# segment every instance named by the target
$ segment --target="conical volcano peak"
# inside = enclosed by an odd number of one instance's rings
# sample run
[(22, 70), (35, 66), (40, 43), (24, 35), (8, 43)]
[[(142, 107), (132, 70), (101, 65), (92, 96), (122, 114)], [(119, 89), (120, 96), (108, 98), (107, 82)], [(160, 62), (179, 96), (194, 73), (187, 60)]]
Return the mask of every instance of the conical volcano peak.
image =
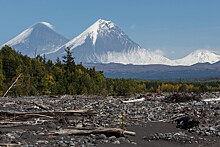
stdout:
[(109, 38), (113, 37), (114, 36), (121, 36), (125, 34), (120, 30), (120, 28), (115, 25), (115, 24), (110, 21), (102, 20), (104, 19), (100, 19), (97, 21), (88, 28), (82, 33), (78, 36), (66, 44), (66, 47), (69, 47), (74, 48), (81, 45), (87, 41), (85, 40), (89, 38), (88, 37), (92, 40), (93, 45), (95, 45), (98, 37), (102, 37), (109, 36)]
[(32, 58), (35, 53), (40, 54), (46, 54), (47, 52), (51, 52), (55, 50), (61, 46), (69, 41), (69, 40), (64, 37), (55, 31), (53, 27), (50, 23), (46, 22), (39, 22), (34, 24), (21, 33), (11, 40), (4, 44), (5, 45), (11, 46), (14, 49), (22, 53), (23, 54), (29, 55)]

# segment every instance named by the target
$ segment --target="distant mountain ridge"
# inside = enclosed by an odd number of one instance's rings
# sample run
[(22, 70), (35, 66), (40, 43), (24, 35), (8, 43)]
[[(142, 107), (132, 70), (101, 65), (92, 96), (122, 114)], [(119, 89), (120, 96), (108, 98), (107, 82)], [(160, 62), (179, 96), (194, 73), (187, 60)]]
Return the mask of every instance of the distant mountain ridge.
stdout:
[(96, 64), (83, 64), (85, 67), (90, 68), (95, 67), (95, 69), (99, 71), (103, 71), (105, 76), (108, 78), (126, 78), (137, 79), (158, 80), (167, 80), (188, 79), (198, 79), (214, 77), (220, 77), (220, 61), (217, 62), (212, 64), (208, 63), (198, 63), (191, 66), (173, 66), (156, 64), (154, 65), (130, 65), (132, 64), (127, 65), (115, 63), (105, 64), (98, 63)]
[(130, 39), (117, 25), (110, 21), (99, 19), (82, 33), (70, 41), (55, 31), (52, 25), (46, 22), (41, 22), (34, 25), (27, 29), (16, 37), (4, 44), (6, 44), (10, 46), (14, 49), (21, 52), (22, 54), (26, 54), (32, 57), (37, 48), (37, 54), (45, 54), (47, 59), (52, 59), (54, 62), (58, 56), (61, 58), (65, 54), (64, 49), (68, 47), (73, 51), (73, 55), (77, 63), (106, 63), (104, 64), (113, 63), (129, 64), (138, 65), (142, 65), (159, 64), (170, 65), (174, 66), (179, 65), (190, 66), (197, 63), (203, 63), (207, 62), (212, 64), (220, 60), (220, 55), (214, 51), (206, 50), (197, 50), (191, 53), (187, 56), (183, 58), (175, 60), (171, 60), (151, 50), (142, 48), (142, 47)]

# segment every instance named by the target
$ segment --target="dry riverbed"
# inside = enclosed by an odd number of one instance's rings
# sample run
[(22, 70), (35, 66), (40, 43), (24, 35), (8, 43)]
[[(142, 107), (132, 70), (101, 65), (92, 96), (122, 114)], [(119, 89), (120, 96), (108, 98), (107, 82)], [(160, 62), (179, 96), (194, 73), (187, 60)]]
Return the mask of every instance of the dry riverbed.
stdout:
[[(127, 97), (97, 96), (93, 95), (84, 95), (72, 96), (68, 95), (62, 96), (44, 96), (34, 97), (0, 98), (0, 146), (90, 146), (209, 146), (220, 146), (220, 103), (218, 99), (220, 97), (220, 93), (207, 93), (198, 95), (194, 94), (177, 94), (167, 93), (155, 94), (147, 93), (149, 94), (138, 95)], [(126, 131), (132, 131), (126, 135), (121, 129), (122, 111), (126, 112), (124, 120)], [(204, 101), (209, 98), (214, 99)], [(177, 128), (177, 122), (179, 123)]]

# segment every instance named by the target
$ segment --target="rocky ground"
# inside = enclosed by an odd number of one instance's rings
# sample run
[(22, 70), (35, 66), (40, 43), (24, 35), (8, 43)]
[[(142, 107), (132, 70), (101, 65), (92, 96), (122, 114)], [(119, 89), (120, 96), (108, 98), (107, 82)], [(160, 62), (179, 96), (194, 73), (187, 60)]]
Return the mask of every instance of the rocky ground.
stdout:
[[(198, 95), (192, 94), (175, 94), (169, 93), (136, 95), (128, 97), (96, 96), (95, 95), (61, 96), (20, 97), (16, 98), (0, 98), (0, 145), (11, 146), (88, 146), (165, 146), (220, 146), (220, 101), (203, 101), (208, 98), (220, 98), (220, 93), (207, 93)], [(93, 130), (99, 128), (121, 128), (121, 121), (122, 119), (121, 112), (126, 112), (124, 121), (126, 130), (136, 132), (136, 136), (120, 135), (109, 133), (92, 133), (85, 135), (72, 135), (67, 133), (61, 134), (53, 133), (65, 130)], [(72, 110), (86, 110), (86, 113), (80, 114), (68, 112)], [(142, 99), (137, 102), (131, 100)], [(51, 112), (49, 113), (38, 113), (40, 112)], [(96, 112), (94, 113), (87, 113), (88, 112)]]

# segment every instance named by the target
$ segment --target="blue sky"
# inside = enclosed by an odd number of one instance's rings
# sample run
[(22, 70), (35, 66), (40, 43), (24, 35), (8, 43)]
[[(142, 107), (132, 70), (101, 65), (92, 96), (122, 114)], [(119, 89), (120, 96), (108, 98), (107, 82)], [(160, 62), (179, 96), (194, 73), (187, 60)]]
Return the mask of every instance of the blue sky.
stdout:
[(220, 21), (219, 17), (220, 11), (220, 0), (137, 0), (109, 0), (111, 1), (103, 0), (0, 0), (0, 45), (8, 41), (32, 25), (38, 22), (45, 21), (50, 23), (54, 26), (55, 30), (69, 39), (72, 39), (78, 35), (100, 18), (114, 22), (118, 26), (134, 41), (143, 47), (153, 50), (161, 50), (164, 55), (172, 59), (183, 57), (194, 50), (199, 49), (208, 49), (215, 50), (220, 52)]

